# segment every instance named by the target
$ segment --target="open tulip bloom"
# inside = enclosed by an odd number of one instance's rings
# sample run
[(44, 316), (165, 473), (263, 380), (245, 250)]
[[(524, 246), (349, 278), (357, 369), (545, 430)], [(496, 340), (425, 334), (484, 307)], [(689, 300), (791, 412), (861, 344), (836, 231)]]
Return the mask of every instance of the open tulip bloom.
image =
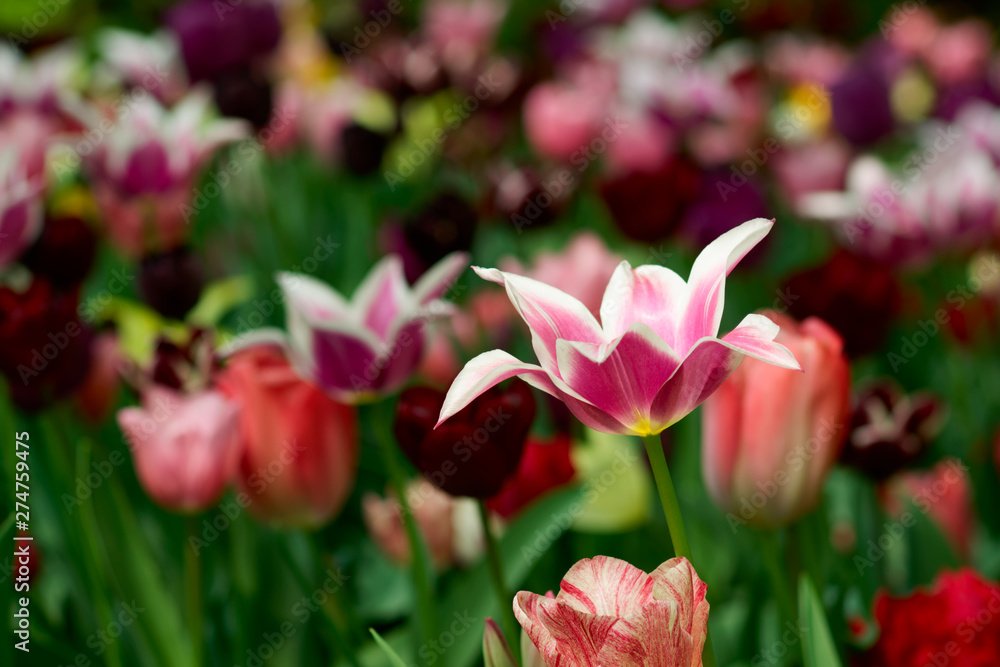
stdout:
[(773, 341), (780, 328), (761, 314), (748, 314), (736, 329), (720, 338), (718, 334), (723, 309), (725, 277), (770, 230), (774, 220), (754, 219), (730, 230), (708, 245), (696, 259), (687, 282), (672, 270), (655, 264), (632, 268), (626, 260), (620, 263), (606, 287), (600, 311), (600, 323), (580, 301), (553, 287), (516, 274), (473, 267), (479, 276), (504, 286), (511, 301), (528, 326), (539, 365), (524, 363), (503, 350), (488, 351), (471, 360), (452, 383), (440, 412), (439, 425), (494, 385), (515, 376), (563, 401), (578, 419), (589, 427), (604, 432), (645, 436), (659, 433), (685, 416), (715, 391), (747, 355), (778, 366), (799, 370), (800, 366), (787, 348)]
[(468, 256), (463, 253), (452, 253), (433, 266), (411, 288), (404, 277), (402, 261), (396, 254), (385, 257), (370, 271), (349, 302), (325, 283), (304, 275), (288, 273), (278, 273), (277, 280), (285, 295), (288, 336), (292, 359), (300, 372), (342, 403), (357, 403), (394, 392), (407, 380), (420, 362), (424, 348), (426, 323), (431, 318), (451, 313), (451, 305), (439, 298), (468, 264)]

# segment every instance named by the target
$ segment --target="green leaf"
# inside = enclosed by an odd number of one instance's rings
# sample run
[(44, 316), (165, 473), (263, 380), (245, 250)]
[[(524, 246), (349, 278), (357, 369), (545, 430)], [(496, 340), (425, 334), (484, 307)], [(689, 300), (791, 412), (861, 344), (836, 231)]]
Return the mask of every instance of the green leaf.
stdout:
[(385, 653), (394, 667), (407, 667), (403, 660), (395, 653), (389, 645), (379, 634), (374, 628), (368, 628), (376, 643)]
[(806, 574), (801, 574), (799, 581), (799, 597), (800, 621), (803, 632), (802, 636), (803, 644), (803, 655), (805, 667), (841, 667), (841, 662), (828, 626), (823, 605), (812, 582)]
[(211, 327), (217, 325), (221, 318), (237, 306), (250, 300), (254, 295), (254, 281), (248, 276), (236, 276), (227, 279), (215, 282), (206, 287), (194, 309), (187, 315), (187, 320), (191, 325)]

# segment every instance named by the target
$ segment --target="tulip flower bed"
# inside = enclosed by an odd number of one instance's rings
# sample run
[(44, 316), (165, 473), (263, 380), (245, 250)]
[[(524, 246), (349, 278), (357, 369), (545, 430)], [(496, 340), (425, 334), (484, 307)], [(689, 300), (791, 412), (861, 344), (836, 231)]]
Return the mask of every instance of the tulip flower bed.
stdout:
[(274, 666), (387, 667), (991, 667), (1000, 664), (1000, 56), (995, 5), (773, 0), (564, 0), (382, 0), (336, 3), (302, 0), (158, 0), (149, 3), (3, 0), (0, 16), (0, 300), (0, 559), (1, 665), (144, 667)]

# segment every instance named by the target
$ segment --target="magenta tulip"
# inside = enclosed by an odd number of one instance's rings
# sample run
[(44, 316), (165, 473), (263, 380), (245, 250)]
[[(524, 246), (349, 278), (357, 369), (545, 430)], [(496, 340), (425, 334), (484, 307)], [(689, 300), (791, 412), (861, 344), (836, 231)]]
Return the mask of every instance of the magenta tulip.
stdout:
[(142, 394), (143, 408), (125, 408), (118, 413), (118, 423), (128, 439), (140, 483), (152, 498), (167, 509), (187, 513), (203, 510), (215, 502), (235, 474), (240, 454), (238, 431), (239, 406), (212, 389), (188, 397), (159, 385), (153, 385)]
[(427, 323), (430, 319), (450, 313), (450, 305), (439, 298), (467, 265), (468, 257), (463, 253), (452, 253), (439, 262), (410, 287), (405, 280), (402, 263), (398, 256), (390, 255), (379, 262), (368, 274), (350, 302), (324, 283), (305, 275), (280, 273), (276, 279), (285, 294), (288, 336), (292, 359), (300, 372), (340, 402), (358, 403), (391, 393), (400, 388), (418, 367), (424, 352)]
[(786, 315), (767, 313), (782, 328), (777, 340), (787, 346), (800, 362), (805, 373), (795, 373), (749, 359), (705, 403), (702, 410), (703, 428), (703, 470), (708, 490), (721, 508), (730, 513), (731, 526), (748, 523), (770, 528), (790, 523), (812, 509), (820, 499), (824, 479), (836, 460), (848, 429), (850, 373), (841, 337), (824, 321), (812, 317), (799, 324)]
[(774, 341), (779, 327), (762, 315), (749, 314), (736, 329), (721, 338), (717, 337), (722, 315), (725, 278), (732, 269), (769, 231), (774, 222), (756, 218), (725, 233), (704, 249), (695, 262), (687, 282), (670, 269), (650, 264), (633, 269), (626, 260), (620, 263), (607, 286), (600, 310), (600, 323), (580, 301), (555, 288), (532, 279), (494, 269), (473, 268), (482, 277), (505, 286), (508, 296), (532, 333), (532, 344), (541, 365), (525, 364), (503, 350), (488, 351), (469, 362), (451, 385), (439, 417), (439, 425), (491, 387), (514, 375), (563, 401), (578, 419), (593, 429), (609, 433), (647, 435), (657, 434), (688, 414), (718, 388), (746, 355), (785, 368), (800, 368), (789, 350)]
[(686, 558), (675, 558), (663, 563), (650, 575), (624, 561), (604, 556), (578, 561), (564, 576), (558, 595), (552, 597), (521, 591), (514, 598), (514, 613), (548, 667), (644, 667), (648, 665), (667, 667), (701, 667), (710, 605), (706, 599), (707, 588)]

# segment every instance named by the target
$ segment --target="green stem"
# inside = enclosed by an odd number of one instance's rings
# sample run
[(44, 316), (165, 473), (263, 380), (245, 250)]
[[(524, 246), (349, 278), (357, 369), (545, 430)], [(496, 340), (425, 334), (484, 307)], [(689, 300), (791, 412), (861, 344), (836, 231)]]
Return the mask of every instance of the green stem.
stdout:
[[(394, 440), (390, 437), (387, 422), (382, 422), (378, 439), (388, 471), (391, 487), (399, 502), (400, 511), (409, 542), (411, 557), (411, 572), (416, 592), (418, 611), (417, 624), (420, 628), (425, 646), (431, 646), (437, 642), (437, 614), (430, 580), (427, 553), (406, 496), (406, 475), (397, 458)], [(418, 655), (417, 663), (422, 664), (424, 659)]]
[[(198, 667), (202, 663), (203, 630), (202, 626), (201, 579), (201, 569), (198, 556), (192, 545), (195, 541), (188, 539), (184, 547), (184, 575), (186, 594), (186, 609), (192, 654), (192, 667)], [(188, 518), (187, 525), (187, 533), (189, 537), (199, 535), (197, 517), (193, 516)]]
[[(642, 438), (652, 469), (659, 496), (676, 556), (685, 557), (693, 566), (694, 562), (684, 526), (679, 504), (659, 435), (647, 435)], [(703, 667), (715, 667), (716, 663), (713, 646), (710, 634), (706, 628), (706, 639), (703, 654)]]
[(516, 664), (521, 665), (519, 626), (513, 613), (513, 599), (505, 585), (501, 556), (496, 539), (490, 527), (488, 510), (485, 503), (482, 499), (478, 499), (477, 504), (484, 533), (488, 562), (495, 591), (501, 611), (504, 631), (507, 636), (507, 643), (515, 659)]
[(778, 535), (775, 531), (759, 530), (754, 531), (758, 539), (761, 554), (771, 582), (772, 591), (783, 622), (794, 622), (798, 617), (794, 594), (785, 575), (789, 573), (782, 567), (781, 553), (778, 542)]
[[(361, 667), (356, 655), (341, 628), (334, 612), (328, 604), (322, 604), (320, 608), (328, 622), (332, 637), (337, 649), (353, 667)], [(281, 553), (289, 567), (290, 571), (304, 593), (308, 595), (316, 587), (301, 569), (294, 557), (287, 539), (282, 540)], [(328, 596), (328, 603), (333, 597)]]

